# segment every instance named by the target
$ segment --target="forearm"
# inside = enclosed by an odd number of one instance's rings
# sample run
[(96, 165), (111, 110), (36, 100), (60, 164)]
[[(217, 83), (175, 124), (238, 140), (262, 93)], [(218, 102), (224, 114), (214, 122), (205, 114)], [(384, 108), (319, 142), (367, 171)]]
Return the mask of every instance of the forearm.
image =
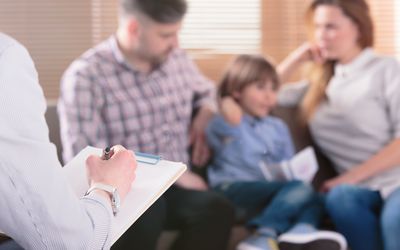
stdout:
[(298, 68), (306, 62), (313, 62), (319, 64), (324, 64), (325, 60), (322, 55), (320, 50), (317, 45), (306, 42), (289, 54), (284, 60), (277, 68), (278, 73), (283, 84), (284, 83), (288, 82), (292, 74), (296, 72)]
[(208, 106), (203, 106), (199, 108), (197, 115), (198, 116), (202, 117), (204, 120), (208, 122), (213, 116), (215, 113), (215, 111), (211, 108)]
[(293, 75), (300, 67), (302, 64), (298, 59), (291, 55), (290, 55), (282, 61), (277, 67), (277, 71), (281, 82), (283, 84), (288, 83), (290, 79)]
[(400, 166), (400, 156), (399, 152), (400, 146), (400, 138), (394, 140), (375, 155), (371, 158), (360, 165), (351, 170), (345, 174), (352, 177), (358, 183), (387, 170), (391, 169), (391, 168)]
[(282, 84), (288, 83), (293, 74), (293, 73), (297, 71), (301, 64), (293, 58), (292, 58), (289, 56), (278, 65), (276, 69), (278, 73), (279, 77), (280, 80)]
[(81, 202), (85, 208), (87, 215), (90, 219), (91, 223), (91, 227), (88, 227), (90, 239), (93, 239), (88, 242), (88, 249), (109, 249), (113, 241), (111, 233), (112, 222), (113, 215), (111, 207), (110, 198), (108, 197), (98, 195), (100, 194), (95, 193), (81, 199)]

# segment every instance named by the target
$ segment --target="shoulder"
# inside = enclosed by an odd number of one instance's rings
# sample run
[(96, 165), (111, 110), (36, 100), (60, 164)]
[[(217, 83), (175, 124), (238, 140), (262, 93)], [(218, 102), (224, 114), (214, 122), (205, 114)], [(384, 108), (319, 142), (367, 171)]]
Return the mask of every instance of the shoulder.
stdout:
[(379, 55), (375, 55), (370, 62), (370, 67), (365, 70), (365, 74), (372, 74), (370, 75), (380, 83), (376, 86), (382, 86), (388, 90), (394, 88), (400, 88), (400, 65), (399, 61), (395, 58), (390, 56)]
[(208, 129), (211, 130), (217, 129), (220, 130), (224, 130), (228, 131), (237, 129), (243, 127), (243, 117), (242, 120), (239, 125), (232, 125), (225, 120), (223, 116), (219, 113), (216, 113), (211, 119), (208, 124)]
[(374, 53), (371, 57), (371, 58), (368, 64), (367, 63), (367, 68), (374, 69), (379, 73), (391, 72), (395, 71), (399, 74), (400, 74), (399, 70), (400, 66), (399, 61), (395, 58), (391, 56), (383, 55), (379, 55)]
[(3, 58), (10, 54), (10, 58), (11, 56), (13, 60), (19, 60), (21, 57), (28, 58), (31, 60), (29, 54), (27, 50), (23, 45), (13, 38), (3, 33), (0, 33), (0, 57), (2, 60)]
[(280, 131), (284, 130), (288, 130), (288, 127), (286, 123), (280, 118), (275, 116), (270, 115), (262, 119), (264, 123), (269, 125)]
[(13, 46), (17, 46), (20, 44), (17, 41), (7, 35), (3, 33), (0, 33), (0, 56), (2, 56), (4, 52), (8, 50), (8, 49)]
[(0, 31), (0, 54), (1, 54), (5, 51), (11, 47), (15, 46), (16, 47), (23, 48), (25, 47), (18, 42), (18, 41), (4, 33), (1, 33)]
[(214, 115), (209, 122), (209, 127), (217, 126), (222, 125), (223, 125), (227, 124), (225, 120), (221, 114), (219, 113), (215, 114)]
[(93, 47), (85, 52), (71, 63), (65, 72), (64, 76), (78, 75), (90, 77), (99, 74), (102, 68), (107, 68), (107, 66), (111, 66), (115, 64), (115, 60), (110, 44), (109, 39), (108, 39)]
[(381, 56), (380, 58), (380, 62), (382, 66), (383, 69), (385, 69), (387, 70), (385, 71), (394, 72), (399, 75), (400, 75), (400, 66), (399, 62), (396, 58), (388, 56)]

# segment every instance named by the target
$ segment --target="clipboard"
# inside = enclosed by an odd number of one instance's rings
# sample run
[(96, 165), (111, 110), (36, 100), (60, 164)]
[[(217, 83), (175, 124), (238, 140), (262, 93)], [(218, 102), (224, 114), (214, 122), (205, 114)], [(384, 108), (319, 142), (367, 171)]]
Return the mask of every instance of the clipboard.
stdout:
[[(187, 168), (185, 164), (178, 162), (174, 162), (160, 159), (161, 157), (143, 153), (135, 153), (137, 160), (136, 178), (132, 186), (132, 190), (128, 193), (124, 201), (121, 205), (119, 213), (112, 218), (111, 243), (114, 244), (118, 239), (145, 211), (184, 173)], [(89, 155), (102, 155), (102, 149), (88, 146), (84, 149), (74, 158), (67, 164), (63, 167), (63, 171), (66, 175), (69, 182), (72, 188), (78, 197), (82, 197), (89, 187), (86, 175), (85, 161)]]

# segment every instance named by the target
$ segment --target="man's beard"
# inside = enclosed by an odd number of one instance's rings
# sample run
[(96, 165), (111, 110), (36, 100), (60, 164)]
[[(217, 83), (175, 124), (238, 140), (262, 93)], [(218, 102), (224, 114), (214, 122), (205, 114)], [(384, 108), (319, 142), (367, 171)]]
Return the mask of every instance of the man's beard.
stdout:
[(172, 51), (172, 49), (168, 49), (167, 51), (157, 56), (155, 56), (149, 57), (149, 60), (152, 66), (156, 67), (165, 62), (168, 58), (168, 57)]

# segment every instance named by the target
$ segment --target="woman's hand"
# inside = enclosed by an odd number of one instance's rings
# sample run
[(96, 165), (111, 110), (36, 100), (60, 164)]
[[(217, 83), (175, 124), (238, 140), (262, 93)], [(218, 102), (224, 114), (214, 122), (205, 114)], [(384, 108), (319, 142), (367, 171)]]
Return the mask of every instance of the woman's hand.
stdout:
[(354, 175), (350, 172), (346, 173), (334, 178), (332, 178), (324, 182), (321, 188), (322, 193), (323, 192), (327, 192), (334, 188), (335, 187), (342, 184), (355, 184), (358, 182)]
[(223, 97), (220, 104), (221, 113), (225, 120), (227, 122), (232, 125), (236, 125), (240, 124), (243, 112), (242, 109), (238, 103), (231, 97)]
[(400, 147), (400, 138), (395, 139), (375, 155), (368, 160), (361, 164), (352, 168), (347, 172), (335, 178), (333, 178), (325, 182), (320, 190), (325, 191), (325, 192), (340, 184), (356, 184), (374, 176), (376, 176), (383, 172), (393, 168), (399, 166), (400, 162), (400, 154), (397, 152)]
[(320, 49), (316, 45), (309, 42), (304, 43), (296, 49), (279, 64), (277, 68), (277, 71), (280, 77), (282, 84), (288, 81), (293, 73), (303, 64), (307, 62), (313, 62), (319, 64), (323, 64), (326, 60), (323, 55)]
[(290, 54), (289, 56), (294, 62), (298, 63), (302, 63), (306, 62), (311, 61), (318, 64), (323, 64), (325, 61), (325, 59), (317, 45), (307, 42), (306, 42), (299, 47)]

